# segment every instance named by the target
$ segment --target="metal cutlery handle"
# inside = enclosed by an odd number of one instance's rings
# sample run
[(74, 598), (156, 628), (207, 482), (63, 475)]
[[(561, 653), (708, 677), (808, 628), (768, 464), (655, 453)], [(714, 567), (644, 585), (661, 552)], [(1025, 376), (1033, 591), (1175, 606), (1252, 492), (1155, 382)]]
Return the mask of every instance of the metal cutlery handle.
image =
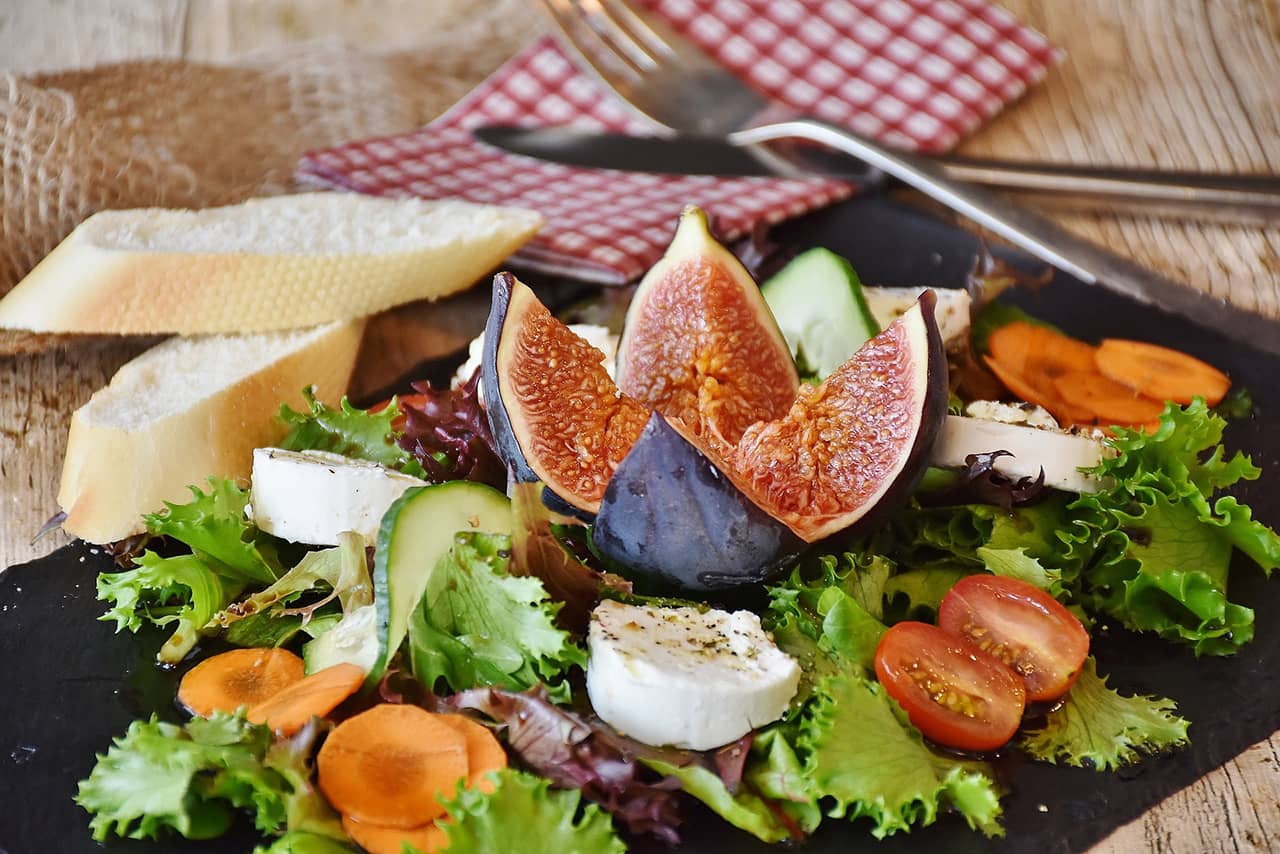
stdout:
[(758, 126), (730, 134), (731, 142), (746, 145), (790, 138), (808, 139), (848, 153), (894, 177), (1002, 237), (1036, 257), (1088, 283), (1101, 284), (1145, 304), (1157, 306), (1194, 317), (1223, 330), (1232, 329), (1236, 336), (1272, 353), (1280, 354), (1280, 324), (1185, 285), (1180, 285), (1065, 230), (1049, 220), (982, 187), (953, 180), (946, 175), (945, 167), (924, 157), (887, 148), (820, 121), (799, 119)]
[(1119, 211), (1136, 211), (1150, 215), (1192, 216), (1216, 221), (1266, 223), (1280, 221), (1280, 177), (1265, 175), (1212, 175), (1199, 173), (1133, 169), (1112, 169), (1051, 163), (1025, 163), (945, 157), (931, 157), (951, 179), (1033, 195), (1059, 207), (1095, 209), (1112, 205)]

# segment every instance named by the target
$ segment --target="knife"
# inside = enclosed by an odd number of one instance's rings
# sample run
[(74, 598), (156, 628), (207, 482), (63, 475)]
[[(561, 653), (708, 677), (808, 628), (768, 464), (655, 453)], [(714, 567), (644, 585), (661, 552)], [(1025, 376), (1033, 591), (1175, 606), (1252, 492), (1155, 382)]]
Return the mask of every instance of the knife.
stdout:
[[(1214, 174), (1152, 170), (1100, 168), (1040, 163), (934, 157), (950, 178), (994, 187), (1053, 208), (1250, 224), (1280, 223), (1280, 176)], [(473, 131), (477, 139), (510, 152), (566, 165), (651, 173), (732, 176), (830, 177), (848, 180), (862, 188), (873, 188), (887, 181), (880, 171), (831, 149), (781, 145), (736, 146), (719, 138), (677, 137), (641, 137), (561, 127), (486, 126)]]

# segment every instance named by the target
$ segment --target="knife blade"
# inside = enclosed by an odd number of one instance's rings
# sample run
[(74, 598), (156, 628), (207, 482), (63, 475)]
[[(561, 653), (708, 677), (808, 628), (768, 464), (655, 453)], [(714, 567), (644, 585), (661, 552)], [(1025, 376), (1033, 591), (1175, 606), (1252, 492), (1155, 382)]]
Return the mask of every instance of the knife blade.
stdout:
[[(948, 157), (935, 159), (951, 178), (998, 188), (1032, 202), (1058, 209), (1130, 214), (1244, 224), (1272, 224), (1280, 221), (1280, 175), (1210, 175), (1204, 173), (1086, 167), (1028, 162), (1011, 162)], [(831, 149), (780, 144), (736, 146), (720, 138), (680, 137), (640, 137), (562, 127), (521, 127), (494, 125), (474, 130), (477, 139), (513, 153), (572, 166), (640, 172), (730, 177), (755, 176), (805, 177), (817, 175), (845, 180), (867, 189), (884, 184), (887, 178), (876, 169)]]

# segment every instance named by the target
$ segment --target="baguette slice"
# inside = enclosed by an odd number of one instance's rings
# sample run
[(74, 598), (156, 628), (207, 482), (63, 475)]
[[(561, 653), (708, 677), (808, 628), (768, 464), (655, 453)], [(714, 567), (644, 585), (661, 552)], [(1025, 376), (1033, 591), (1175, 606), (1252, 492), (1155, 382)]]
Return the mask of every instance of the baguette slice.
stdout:
[(257, 332), (306, 327), (370, 314), (417, 299), (435, 299), (469, 287), (535, 234), (543, 218), (533, 211), (460, 202), (381, 198), (345, 193), (311, 193), (251, 200), (238, 205), (200, 210), (137, 209), (99, 212), (85, 220), (0, 301), (0, 327), (54, 333), (200, 334)]
[(282, 401), (301, 409), (303, 388), (315, 383), (319, 398), (333, 405), (346, 389), (358, 353), (364, 322), (357, 319), (294, 332), (168, 340), (124, 365), (72, 418), (58, 501), (66, 516), (62, 529), (92, 543), (109, 543), (143, 531), (142, 514), (161, 510), (165, 502), (185, 503), (190, 500), (189, 484), (205, 487), (208, 476), (219, 476), (248, 481), (254, 448), (278, 444), (285, 430), (275, 417)]

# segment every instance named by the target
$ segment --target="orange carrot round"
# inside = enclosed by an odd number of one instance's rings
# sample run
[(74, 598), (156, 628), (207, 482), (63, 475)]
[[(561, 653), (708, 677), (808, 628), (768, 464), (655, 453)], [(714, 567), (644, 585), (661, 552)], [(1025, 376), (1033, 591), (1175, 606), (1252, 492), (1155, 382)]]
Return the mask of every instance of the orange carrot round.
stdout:
[(992, 372), (1013, 394), (1022, 400), (1041, 406), (1047, 410), (1063, 425), (1090, 422), (1091, 412), (1077, 407), (1071, 406), (1053, 391), (1051, 378), (1042, 377), (1039, 382), (1034, 383), (991, 357), (985, 357), (984, 361)]
[(319, 671), (287, 687), (261, 702), (249, 708), (246, 718), (253, 723), (266, 724), (274, 731), (287, 736), (295, 734), (313, 717), (323, 717), (354, 693), (364, 681), (365, 671), (354, 663), (340, 663)]
[(1021, 376), (1030, 378), (1042, 374), (1056, 376), (1068, 371), (1093, 369), (1095, 350), (1093, 346), (1043, 326), (1016, 320), (993, 331), (988, 340), (988, 350), (992, 358)]
[(1131, 388), (1156, 401), (1171, 401), (1187, 405), (1197, 396), (1205, 398), (1208, 405), (1213, 406), (1220, 402), (1230, 388), (1230, 379), (1222, 372), (1202, 361), (1179, 351), (1149, 343), (1120, 339), (1107, 339), (1102, 342), (1095, 356), (1097, 370), (1114, 381)]
[(434, 822), (418, 827), (407, 829), (396, 829), (358, 821), (347, 815), (342, 815), (342, 828), (355, 842), (369, 854), (402, 854), (404, 844), (408, 844), (422, 854), (435, 854), (446, 847), (448, 840), (443, 830)]
[(199, 663), (182, 677), (177, 696), (178, 701), (195, 715), (210, 716), (216, 711), (233, 712), (242, 706), (252, 707), (304, 678), (304, 663), (295, 653), (277, 648), (249, 648), (233, 650), (210, 657)]
[(439, 798), (452, 796), (459, 782), (469, 775), (466, 740), (460, 732), (417, 706), (382, 704), (346, 720), (329, 734), (317, 756), (319, 786), (329, 801), (339, 811), (359, 821), (399, 829), (417, 828), (444, 814)]
[(439, 717), (441, 721), (462, 734), (465, 738), (469, 768), (467, 785), (487, 793), (493, 791), (493, 783), (487, 775), (491, 772), (500, 770), (506, 767), (508, 762), (507, 754), (489, 728), (461, 714), (446, 714)]
[(1163, 405), (1140, 395), (1132, 389), (1095, 372), (1080, 371), (1067, 373), (1057, 378), (1054, 384), (1059, 396), (1071, 406), (1087, 410), (1094, 414), (1097, 423), (1104, 425), (1133, 425), (1150, 423), (1157, 420), (1163, 409)]

